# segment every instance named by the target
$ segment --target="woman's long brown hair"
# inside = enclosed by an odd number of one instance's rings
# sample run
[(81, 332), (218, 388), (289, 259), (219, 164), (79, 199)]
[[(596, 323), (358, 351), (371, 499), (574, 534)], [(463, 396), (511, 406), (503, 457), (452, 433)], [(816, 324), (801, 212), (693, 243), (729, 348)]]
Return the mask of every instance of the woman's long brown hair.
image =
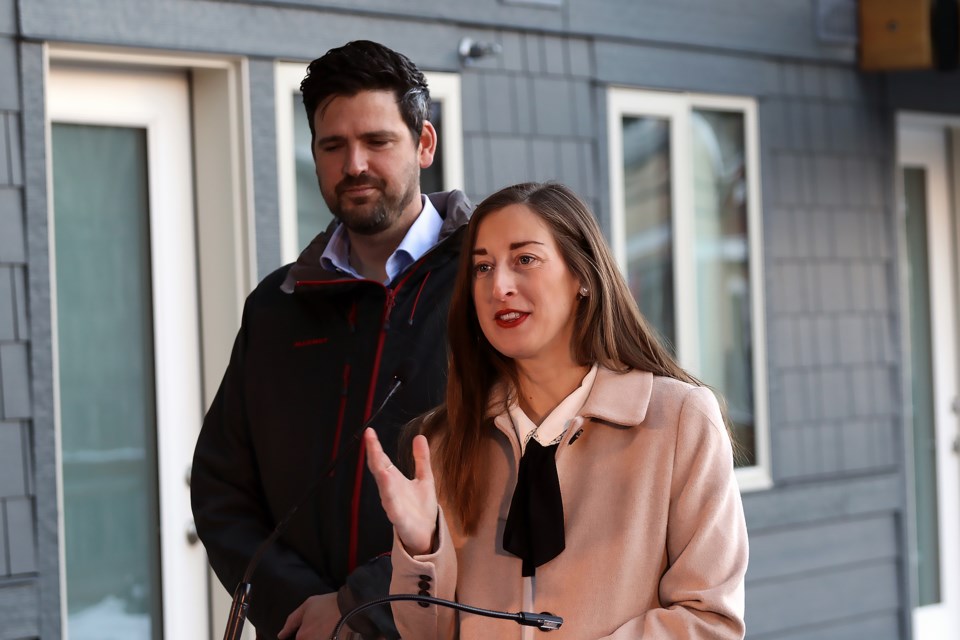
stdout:
[(448, 318), (449, 369), (445, 404), (426, 416), (420, 429), (431, 443), (433, 466), (443, 502), (454, 511), (465, 534), (475, 533), (483, 501), (480, 495), (483, 447), (490, 395), (498, 379), (512, 380), (514, 389), (518, 385), (513, 361), (501, 355), (490, 345), (480, 328), (473, 298), (472, 252), (480, 223), (490, 214), (513, 204), (525, 205), (548, 224), (568, 268), (590, 292), (579, 301), (571, 347), (575, 361), (582, 366), (597, 363), (609, 369), (621, 371), (636, 369), (701, 385), (678, 365), (640, 312), (589, 208), (573, 191), (559, 183), (530, 183), (509, 186), (485, 199), (474, 211), (465, 235)]

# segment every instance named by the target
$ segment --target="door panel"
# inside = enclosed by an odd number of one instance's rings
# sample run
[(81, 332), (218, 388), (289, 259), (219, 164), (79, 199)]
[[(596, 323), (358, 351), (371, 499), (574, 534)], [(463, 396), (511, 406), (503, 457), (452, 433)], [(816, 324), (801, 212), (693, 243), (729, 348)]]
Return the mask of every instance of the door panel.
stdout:
[(171, 72), (95, 70), (53, 67), (48, 82), (53, 198), (52, 224), (60, 451), (67, 614), (65, 626), (71, 638), (198, 638), (208, 635), (208, 586), (203, 548), (187, 539), (191, 518), (187, 472), (202, 415), (188, 84), (185, 74)]

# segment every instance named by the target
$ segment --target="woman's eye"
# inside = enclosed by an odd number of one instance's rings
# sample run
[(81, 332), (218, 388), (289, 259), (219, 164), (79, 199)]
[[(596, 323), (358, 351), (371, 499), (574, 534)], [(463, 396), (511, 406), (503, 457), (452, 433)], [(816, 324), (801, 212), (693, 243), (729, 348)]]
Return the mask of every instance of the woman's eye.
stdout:
[(518, 263), (522, 265), (527, 266), (534, 264), (536, 260), (535, 256), (527, 255), (523, 255), (518, 258)]
[(475, 275), (479, 277), (488, 273), (492, 270), (491, 265), (485, 263), (475, 264), (473, 269)]

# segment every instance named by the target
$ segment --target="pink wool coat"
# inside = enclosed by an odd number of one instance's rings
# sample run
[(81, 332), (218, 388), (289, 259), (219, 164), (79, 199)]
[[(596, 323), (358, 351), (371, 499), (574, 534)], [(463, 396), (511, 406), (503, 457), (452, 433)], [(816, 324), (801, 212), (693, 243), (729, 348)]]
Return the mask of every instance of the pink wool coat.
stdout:
[[(555, 455), (564, 508), (566, 547), (556, 558), (537, 568), (533, 603), (525, 602), (520, 559), (502, 549), (502, 534), (517, 477), (520, 446), (508, 414), (495, 417), (486, 449), (485, 500), (476, 534), (465, 536), (442, 505), (437, 552), (412, 558), (395, 539), (391, 593), (415, 593), (421, 591), (467, 604), (506, 611), (550, 612), (565, 618), (562, 628), (544, 637), (554, 640), (630, 640), (739, 639), (744, 637), (744, 578), (748, 557), (748, 542), (740, 496), (733, 469), (732, 450), (715, 397), (708, 389), (638, 371), (620, 374), (601, 367), (587, 401), (564, 435)], [(457, 613), (450, 609), (399, 601), (392, 606), (401, 636), (407, 640), (494, 640), (522, 638), (522, 630), (516, 623)]]

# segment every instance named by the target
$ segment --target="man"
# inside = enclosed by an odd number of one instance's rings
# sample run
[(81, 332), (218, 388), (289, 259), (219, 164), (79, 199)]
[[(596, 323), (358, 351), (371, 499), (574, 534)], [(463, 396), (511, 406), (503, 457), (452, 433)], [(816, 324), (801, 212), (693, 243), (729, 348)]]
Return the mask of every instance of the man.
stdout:
[[(301, 88), (312, 135), (312, 148), (320, 190), (336, 220), (302, 252), (297, 262), (269, 274), (248, 297), (228, 369), (203, 425), (193, 462), (192, 499), (197, 528), (219, 580), (232, 592), (257, 548), (338, 452), (350, 446), (351, 435), (382, 401), (402, 363), (412, 358), (418, 365), (372, 424), (393, 452), (402, 424), (443, 401), (446, 373), (446, 312), (470, 205), (461, 191), (421, 196), (419, 171), (431, 165), (437, 143), (437, 132), (428, 120), (429, 92), (423, 75), (406, 57), (374, 42), (358, 41), (333, 50), (311, 63)], [(338, 462), (316, 496), (298, 512), (281, 538), (266, 552), (252, 578), (250, 618), (262, 638), (327, 638), (340, 615), (359, 601), (388, 593), (389, 558), (377, 558), (391, 549), (392, 530), (382, 510), (375, 485), (365, 468), (364, 451), (358, 448)], [(396, 637), (387, 606), (349, 623), (366, 637)]]

